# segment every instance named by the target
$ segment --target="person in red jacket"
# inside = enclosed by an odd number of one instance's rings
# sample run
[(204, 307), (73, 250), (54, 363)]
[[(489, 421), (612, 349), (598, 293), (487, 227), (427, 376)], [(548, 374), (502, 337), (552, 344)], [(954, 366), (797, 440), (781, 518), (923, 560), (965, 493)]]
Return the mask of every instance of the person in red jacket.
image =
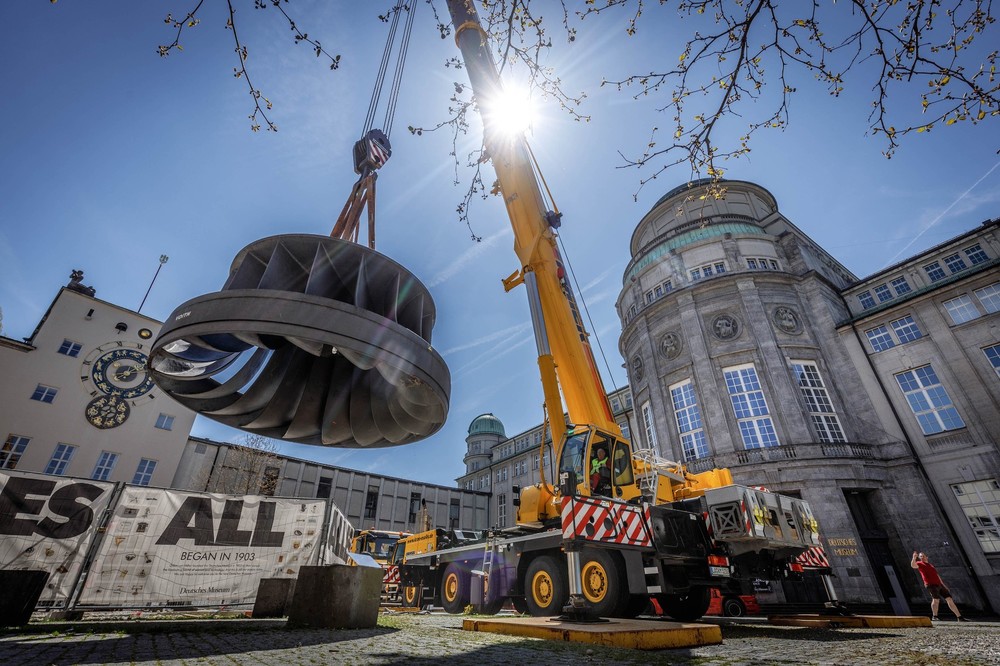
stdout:
[(944, 598), (948, 606), (959, 622), (966, 622), (965, 618), (961, 614), (956, 605), (949, 590), (940, 577), (935, 567), (930, 563), (926, 554), (914, 551), (911, 560), (911, 567), (917, 569), (927, 589), (932, 597), (931, 603), (932, 619), (937, 622), (940, 599)]

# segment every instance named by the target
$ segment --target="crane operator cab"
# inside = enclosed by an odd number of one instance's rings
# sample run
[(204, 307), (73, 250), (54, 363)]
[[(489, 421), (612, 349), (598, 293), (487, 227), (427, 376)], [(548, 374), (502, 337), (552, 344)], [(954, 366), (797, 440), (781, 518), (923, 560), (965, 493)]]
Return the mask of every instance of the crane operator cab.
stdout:
[[(588, 427), (577, 427), (567, 433), (560, 462), (560, 483), (569, 494), (588, 496), (602, 496), (630, 500), (640, 495), (635, 482), (630, 445), (628, 441)], [(575, 487), (567, 488), (567, 483), (572, 486), (575, 481)]]

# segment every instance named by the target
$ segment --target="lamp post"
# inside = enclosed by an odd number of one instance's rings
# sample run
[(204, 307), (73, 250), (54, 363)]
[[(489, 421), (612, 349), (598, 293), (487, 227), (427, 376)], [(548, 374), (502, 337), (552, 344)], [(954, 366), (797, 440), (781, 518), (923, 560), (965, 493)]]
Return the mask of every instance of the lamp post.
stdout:
[(136, 313), (141, 313), (142, 308), (163, 265), (168, 261), (169, 257), (166, 255), (160, 255), (159, 264), (157, 268), (153, 278), (141, 303)]

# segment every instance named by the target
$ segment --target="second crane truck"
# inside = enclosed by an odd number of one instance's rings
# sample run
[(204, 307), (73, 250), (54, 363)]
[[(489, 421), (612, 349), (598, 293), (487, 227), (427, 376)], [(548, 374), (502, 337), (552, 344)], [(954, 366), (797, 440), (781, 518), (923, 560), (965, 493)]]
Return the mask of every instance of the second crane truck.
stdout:
[(665, 613), (683, 622), (700, 618), (708, 608), (711, 588), (738, 591), (741, 579), (781, 579), (801, 571), (794, 558), (819, 542), (817, 524), (806, 501), (735, 484), (728, 469), (691, 474), (681, 464), (663, 460), (649, 450), (633, 448), (614, 419), (556, 242), (560, 214), (547, 208), (523, 135), (502, 135), (490, 113), (503, 89), (472, 0), (448, 0), (449, 10), (485, 128), (485, 148), (493, 164), (514, 233), (514, 248), (522, 267), (502, 282), (508, 291), (522, 285), (527, 292), (549, 427), (552, 432), (557, 477), (519, 490), (516, 527), (483, 535), (436, 529), (399, 540), (394, 554), (407, 606), (432, 601), (459, 613), (470, 603), (473, 589), (483, 589), (482, 608), (494, 613), (508, 598), (518, 610), (537, 616), (557, 615), (626, 617), (638, 615), (654, 597)]

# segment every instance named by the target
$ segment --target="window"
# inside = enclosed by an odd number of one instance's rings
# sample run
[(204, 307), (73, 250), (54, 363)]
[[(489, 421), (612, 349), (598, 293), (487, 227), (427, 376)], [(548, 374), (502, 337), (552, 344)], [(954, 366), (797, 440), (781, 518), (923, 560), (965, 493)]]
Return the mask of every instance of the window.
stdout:
[(663, 283), (663, 287), (664, 293), (669, 293), (673, 289), (671, 280), (668, 280)]
[(1000, 311), (1000, 282), (999, 282), (974, 291), (975, 295), (980, 301), (987, 313), (994, 313)]
[(157, 461), (143, 458), (141, 459), (131, 483), (142, 486), (148, 486), (151, 480)]
[(450, 500), (449, 511), (449, 527), (456, 530), (459, 526), (460, 516), (460, 501), (457, 497)]
[(998, 376), (1000, 376), (1000, 345), (992, 345), (994, 346), (987, 347), (983, 349), (985, 355)]
[(72, 357), (77, 357), (82, 348), (81, 344), (65, 339), (64, 340), (58, 350), (58, 353)]
[(539, 454), (535, 453), (532, 459), (532, 469), (536, 471), (539, 467)]
[(411, 493), (409, 504), (409, 514), (408, 521), (411, 525), (416, 523), (417, 515), (420, 510), (421, 502), (421, 497), (420, 493)]
[(367, 519), (372, 520), (376, 519), (379, 489), (378, 486), (373, 485), (369, 485), (367, 491), (364, 512), (364, 518)]
[(928, 276), (932, 282), (943, 279), (947, 276), (937, 260), (923, 267)]
[(701, 279), (702, 275), (701, 274), (701, 268), (695, 268), (690, 270), (690, 276), (692, 281), (696, 281)]
[(923, 337), (917, 325), (909, 315), (900, 319), (890, 322), (891, 326), (897, 337), (901, 345)]
[(964, 252), (972, 265), (976, 265), (987, 262), (989, 259), (988, 255), (984, 252), (979, 243), (978, 243), (968, 248), (964, 248)]
[(647, 448), (654, 450), (658, 450), (658, 446), (650, 404), (648, 401), (642, 404), (641, 410), (645, 431)]
[(653, 291), (648, 291), (650, 292), (646, 292), (645, 296), (646, 300), (646, 303), (652, 303), (654, 299), (654, 295)]
[(38, 384), (30, 399), (51, 404), (58, 391), (58, 389)]
[(826, 388), (815, 363), (803, 361), (792, 361), (792, 367), (796, 380), (806, 404), (814, 428), (820, 442), (847, 442)]
[(697, 399), (692, 382), (689, 380), (670, 387), (670, 392), (678, 431), (685, 461), (708, 456), (708, 449)]
[(497, 508), (497, 523), (499, 527), (506, 527), (507, 505), (506, 498), (506, 494), (499, 494), (497, 500), (498, 503)]
[(277, 489), (280, 470), (278, 467), (268, 466), (264, 468), (261, 478), (259, 489), (259, 494), (267, 496), (274, 496)]
[(91, 478), (95, 480), (104, 481), (108, 480), (117, 461), (118, 454), (106, 451), (102, 451), (96, 464)]
[(0, 450), (0, 469), (16, 469), (17, 464), (31, 438), (10, 434)]
[(723, 369), (727, 388), (738, 424), (745, 449), (779, 446), (779, 444), (757, 374), (753, 365)]
[(333, 478), (331, 477), (321, 476), (318, 483), (316, 498), (330, 498), (332, 490)]
[(154, 427), (168, 431), (172, 430), (172, 426), (174, 421), (174, 416), (169, 415), (161, 413), (158, 417)]
[(895, 375), (897, 382), (925, 435), (935, 434), (944, 431), (958, 429), (965, 426), (945, 389), (941, 384), (931, 366), (929, 365)]
[(980, 313), (968, 295), (964, 294), (956, 298), (948, 300), (943, 303), (954, 324), (957, 325), (970, 321), (979, 317)]
[(964, 261), (958, 253), (957, 253), (944, 257), (943, 260), (952, 273), (956, 273), (966, 269), (967, 267)]
[(630, 428), (629, 427), (628, 422), (621, 422), (618, 424), (622, 432), (623, 436), (627, 439), (631, 440)]
[(952, 485), (952, 487), (957, 499), (985, 553), (991, 553), (1000, 552), (1000, 486), (996, 479), (987, 479)]
[(890, 284), (894, 290), (897, 296), (901, 296), (912, 291), (912, 290), (905, 277), (899, 277), (890, 281)]
[(858, 299), (860, 303), (864, 309), (869, 309), (875, 306), (875, 302), (870, 292), (869, 291), (865, 291), (858, 294)]
[(769, 264), (772, 270), (779, 270), (779, 265), (777, 261), (772, 259), (770, 261), (769, 259)]
[(70, 462), (75, 451), (76, 447), (63, 443), (59, 443), (45, 469), (45, 474), (56, 475), (63, 475), (69, 462)]
[(757, 269), (758, 267), (757, 260), (753, 258), (748, 258), (747, 261), (746, 259), (748, 268), (753, 269)]
[(875, 295), (880, 303), (886, 302), (892, 299), (893, 296), (886, 284), (875, 286), (874, 291)]
[(874, 352), (880, 352), (895, 346), (895, 342), (890, 334), (887, 326), (883, 325), (864, 331)]

